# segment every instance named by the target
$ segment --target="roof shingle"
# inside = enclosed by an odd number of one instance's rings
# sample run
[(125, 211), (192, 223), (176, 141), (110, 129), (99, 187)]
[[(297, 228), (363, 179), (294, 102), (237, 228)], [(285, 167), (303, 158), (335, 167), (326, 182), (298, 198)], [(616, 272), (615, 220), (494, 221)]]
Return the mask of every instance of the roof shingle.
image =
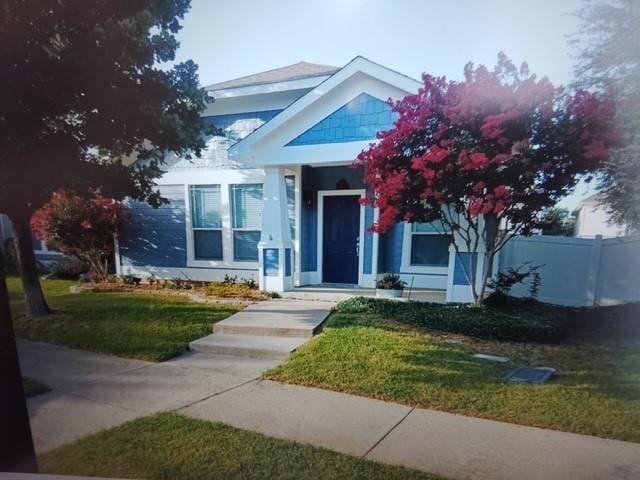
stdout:
[(294, 64), (226, 81), (213, 84), (204, 88), (208, 91), (218, 91), (227, 89), (282, 82), (327, 75), (330, 75), (341, 69), (338, 67), (302, 62)]

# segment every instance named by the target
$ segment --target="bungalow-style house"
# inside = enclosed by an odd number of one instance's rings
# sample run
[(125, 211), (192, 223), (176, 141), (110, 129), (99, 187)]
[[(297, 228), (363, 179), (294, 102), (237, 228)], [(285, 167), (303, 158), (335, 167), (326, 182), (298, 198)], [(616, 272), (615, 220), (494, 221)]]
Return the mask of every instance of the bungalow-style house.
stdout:
[(209, 281), (221, 280), (227, 275), (258, 280), (261, 289), (280, 292), (311, 284), (373, 288), (377, 277), (387, 272), (396, 272), (415, 288), (439, 291), (443, 300), (470, 300), (468, 279), (478, 273), (483, 258), (474, 254), (455, 255), (447, 237), (426, 225), (401, 223), (384, 236), (369, 231), (379, 212), (359, 202), (366, 190), (361, 172), (350, 166), (359, 153), (376, 139), (376, 133), (392, 127), (396, 116), (385, 100), (399, 99), (418, 90), (420, 82), (359, 56), (341, 68), (304, 62), (207, 86), (207, 90), (214, 100), (203, 113), (205, 121), (223, 130), (226, 136), (211, 136), (202, 158), (190, 160), (173, 157), (165, 167), (166, 172), (156, 183), (170, 203), (156, 210), (142, 203), (131, 203), (133, 218), (119, 235), (116, 260), (118, 273)]

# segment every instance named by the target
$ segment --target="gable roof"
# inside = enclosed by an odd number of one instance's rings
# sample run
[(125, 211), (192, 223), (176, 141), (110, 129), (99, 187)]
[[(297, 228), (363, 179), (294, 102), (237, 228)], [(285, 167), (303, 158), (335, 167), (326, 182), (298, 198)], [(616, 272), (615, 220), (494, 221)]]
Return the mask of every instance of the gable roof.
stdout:
[(357, 56), (351, 61), (294, 102), (277, 115), (231, 147), (229, 151), (230, 158), (248, 160), (251, 155), (249, 151), (255, 144), (288, 121), (298, 113), (311, 105), (321, 98), (329, 91), (335, 88), (356, 73), (361, 72), (378, 79), (387, 84), (407, 93), (416, 93), (422, 83), (410, 77), (388, 68), (361, 56)]
[(310, 63), (302, 61), (294, 64), (226, 81), (213, 84), (204, 88), (208, 91), (216, 91), (235, 88), (259, 85), (289, 81), (320, 76), (331, 75), (341, 69), (337, 67)]

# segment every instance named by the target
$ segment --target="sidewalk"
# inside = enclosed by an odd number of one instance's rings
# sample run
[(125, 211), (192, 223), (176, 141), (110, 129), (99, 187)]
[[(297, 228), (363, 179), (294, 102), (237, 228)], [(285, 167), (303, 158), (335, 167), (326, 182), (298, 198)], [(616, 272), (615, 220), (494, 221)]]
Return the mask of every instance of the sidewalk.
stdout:
[(310, 444), (384, 463), (400, 465), (455, 479), (484, 480), (523, 480), (610, 479), (630, 480), (640, 478), (640, 444), (522, 426), (430, 410), (416, 409), (402, 405), (313, 388), (289, 385), (268, 381), (254, 381), (183, 409), (178, 412), (200, 419), (218, 421), (271, 436)]
[(167, 362), (155, 363), (131, 360), (40, 343), (19, 341), (18, 345), (23, 375), (40, 381), (52, 388), (50, 392), (27, 399), (36, 452), (42, 453), (104, 429), (111, 428), (138, 417), (180, 408), (257, 378), (266, 370), (276, 365), (279, 361), (204, 354), (188, 353)]

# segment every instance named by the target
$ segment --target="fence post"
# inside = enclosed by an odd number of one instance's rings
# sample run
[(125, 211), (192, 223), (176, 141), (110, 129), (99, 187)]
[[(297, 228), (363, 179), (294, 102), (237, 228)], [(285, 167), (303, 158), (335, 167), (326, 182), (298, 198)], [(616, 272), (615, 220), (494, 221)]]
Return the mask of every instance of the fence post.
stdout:
[(602, 235), (596, 235), (593, 242), (590, 254), (586, 293), (586, 300), (587, 306), (597, 306), (598, 298), (597, 290), (598, 288), (598, 280), (603, 238)]

